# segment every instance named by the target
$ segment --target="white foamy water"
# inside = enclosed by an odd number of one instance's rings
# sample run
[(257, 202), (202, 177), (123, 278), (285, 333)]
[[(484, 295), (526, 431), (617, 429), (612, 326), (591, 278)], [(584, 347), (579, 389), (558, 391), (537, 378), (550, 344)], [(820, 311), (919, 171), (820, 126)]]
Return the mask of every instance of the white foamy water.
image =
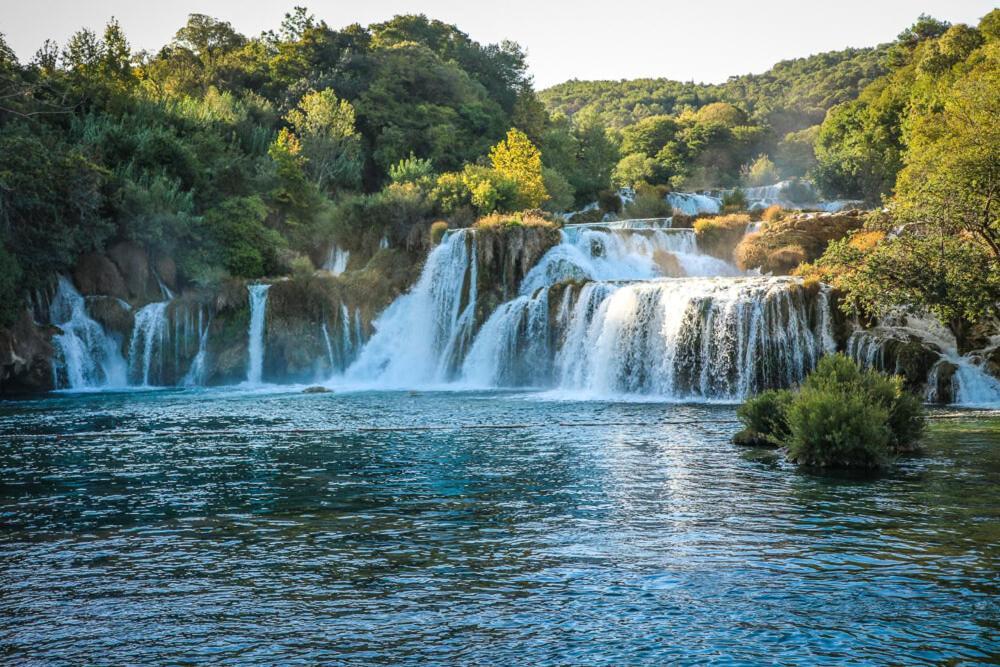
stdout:
[(53, 363), (54, 387), (76, 390), (122, 387), (127, 385), (127, 366), (120, 350), (120, 341), (107, 333), (101, 325), (89, 317), (83, 298), (68, 279), (60, 276), (57, 291), (49, 307), (49, 320), (61, 330), (52, 339), (57, 353)]
[(250, 320), (248, 328), (248, 367), (246, 379), (246, 383), (250, 385), (257, 385), (261, 383), (262, 378), (265, 348), (264, 337), (266, 318), (267, 293), (271, 285), (266, 284), (255, 284), (248, 286), (250, 309)]

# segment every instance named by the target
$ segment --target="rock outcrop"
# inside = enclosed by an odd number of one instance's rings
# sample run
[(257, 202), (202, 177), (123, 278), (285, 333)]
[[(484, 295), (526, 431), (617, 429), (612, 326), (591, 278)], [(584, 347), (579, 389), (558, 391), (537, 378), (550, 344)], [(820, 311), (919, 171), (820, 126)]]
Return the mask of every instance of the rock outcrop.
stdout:
[(787, 275), (804, 261), (814, 261), (824, 252), (831, 241), (843, 238), (850, 232), (863, 227), (865, 213), (859, 209), (835, 213), (801, 213), (762, 223), (759, 230), (746, 235), (735, 249), (734, 256), (738, 266), (743, 270), (760, 269), (764, 274)]

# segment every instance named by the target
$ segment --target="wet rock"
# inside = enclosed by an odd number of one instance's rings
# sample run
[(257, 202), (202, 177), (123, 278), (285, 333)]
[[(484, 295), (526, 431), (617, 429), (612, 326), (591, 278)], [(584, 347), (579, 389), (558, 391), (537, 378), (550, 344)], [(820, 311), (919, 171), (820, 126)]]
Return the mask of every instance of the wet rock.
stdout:
[(316, 385), (318, 386), (311, 386), (304, 389), (302, 393), (307, 394), (319, 394), (332, 393), (332, 390), (326, 387)]
[(131, 338), (134, 321), (134, 312), (128, 303), (119, 298), (112, 296), (91, 296), (86, 298), (86, 307), (88, 315), (108, 331), (117, 334), (123, 342), (123, 355), (127, 355), (128, 342)]
[(928, 399), (939, 404), (947, 404), (954, 401), (955, 389), (953, 380), (958, 368), (955, 364), (942, 359), (929, 379), (928, 395)]

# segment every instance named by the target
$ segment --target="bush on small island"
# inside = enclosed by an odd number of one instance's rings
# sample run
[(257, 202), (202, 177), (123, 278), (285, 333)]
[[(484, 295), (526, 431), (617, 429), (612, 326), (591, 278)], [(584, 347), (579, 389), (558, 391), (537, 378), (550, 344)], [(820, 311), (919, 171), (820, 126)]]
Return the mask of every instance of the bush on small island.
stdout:
[(749, 445), (773, 445), (785, 447), (791, 460), (806, 466), (848, 468), (877, 468), (888, 464), (896, 454), (913, 448), (922, 435), (924, 424), (923, 406), (918, 397), (904, 390), (901, 378), (886, 376), (871, 370), (863, 370), (851, 359), (840, 353), (822, 358), (816, 368), (795, 391), (768, 391), (747, 400), (736, 412), (745, 429), (734, 436), (734, 443)]

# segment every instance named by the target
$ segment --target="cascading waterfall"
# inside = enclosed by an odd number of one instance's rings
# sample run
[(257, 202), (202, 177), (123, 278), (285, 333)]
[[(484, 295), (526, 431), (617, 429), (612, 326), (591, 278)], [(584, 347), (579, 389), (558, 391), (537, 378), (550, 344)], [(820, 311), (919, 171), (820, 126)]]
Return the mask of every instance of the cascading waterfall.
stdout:
[(554, 387), (591, 396), (634, 394), (679, 398), (734, 400), (764, 389), (789, 385), (801, 379), (821, 355), (834, 351), (825, 302), (814, 298), (793, 279), (756, 277), (739, 279), (666, 279), (627, 283), (593, 282), (583, 285), (573, 307), (564, 300), (550, 324), (547, 289), (530, 298), (523, 296), (500, 307), (483, 327), (463, 367), (463, 378), (472, 385)]
[(350, 252), (341, 248), (336, 244), (332, 244), (327, 259), (322, 268), (334, 275), (340, 275), (346, 271), (350, 257)]
[(139, 384), (145, 387), (149, 387), (154, 358), (162, 368), (165, 354), (164, 345), (167, 325), (166, 310), (170, 302), (165, 301), (148, 304), (136, 313), (129, 349), (128, 362), (128, 376), (130, 384)]
[[(898, 355), (890, 353), (890, 345), (899, 346), (914, 343), (938, 357), (928, 373), (925, 383), (925, 399), (929, 402), (973, 406), (992, 406), (1000, 404), (1000, 381), (988, 374), (982, 367), (982, 361), (975, 354), (961, 355), (954, 335), (932, 317), (896, 314), (887, 318), (886, 326), (855, 330), (848, 339), (845, 352), (864, 367), (890, 373), (904, 374)], [(942, 376), (946, 368), (948, 375)]]
[(255, 385), (261, 384), (265, 349), (264, 342), (265, 321), (267, 296), (270, 285), (266, 284), (248, 285), (250, 308), (250, 320), (248, 328), (248, 367), (246, 379), (246, 384)]
[(672, 192), (667, 195), (666, 199), (675, 212), (689, 216), (695, 216), (701, 214), (716, 214), (722, 211), (722, 202), (720, 198), (704, 194), (692, 193)]
[[(183, 379), (184, 386), (201, 386), (205, 384), (205, 378), (207, 363), (207, 352), (210, 322), (205, 321), (203, 309), (199, 306), (197, 328), (198, 326), (198, 348), (190, 367)], [(190, 339), (190, 333), (187, 338)]]
[(569, 227), (562, 232), (562, 243), (551, 249), (525, 277), (520, 290), (521, 295), (529, 295), (543, 287), (564, 280), (645, 280), (658, 277), (737, 276), (741, 272), (732, 264), (698, 251), (694, 232), (690, 229), (627, 229), (611, 230), (597, 226), (584, 225), (579, 227)]
[[(475, 234), (461, 230), (446, 236), (428, 257), (423, 271), (415, 286), (391, 305), (373, 324), (375, 332), (346, 373), (349, 379), (391, 387), (407, 387), (416, 384), (433, 384), (450, 380), (470, 341), (474, 324), (477, 272)], [(349, 320), (344, 310), (345, 339), (350, 335), (346, 328)]]
[(830, 306), (825, 290), (807, 290), (793, 278), (742, 277), (732, 264), (700, 253), (692, 230), (666, 228), (660, 223), (649, 226), (572, 225), (563, 230), (561, 243), (549, 250), (525, 276), (517, 297), (497, 307), (478, 331), (473, 331), (476, 280), (475, 231), (450, 233), (432, 253), (414, 290), (394, 302), (375, 324), (376, 333), (347, 374), (350, 379), (391, 387), (430, 385), (455, 380), (464, 386), (557, 388), (593, 396), (640, 394), (677, 398), (734, 400), (763, 389), (789, 385), (801, 379), (823, 354), (835, 351)]
[(88, 316), (84, 299), (66, 277), (59, 277), (57, 291), (49, 306), (49, 321), (61, 330), (52, 338), (56, 353), (53, 363), (54, 387), (76, 390), (123, 387), (127, 382), (127, 366), (120, 350), (120, 342), (106, 332), (101, 325)]

